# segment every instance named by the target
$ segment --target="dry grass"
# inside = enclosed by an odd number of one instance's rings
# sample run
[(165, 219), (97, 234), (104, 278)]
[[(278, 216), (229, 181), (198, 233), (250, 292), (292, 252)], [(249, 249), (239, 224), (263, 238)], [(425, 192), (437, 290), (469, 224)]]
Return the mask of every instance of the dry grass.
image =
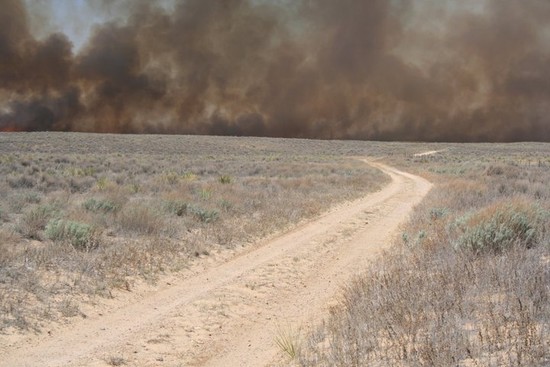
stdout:
[(400, 242), (379, 261), (346, 287), (340, 303), (323, 323), (309, 333), (295, 362), (302, 366), (543, 366), (550, 364), (550, 210), (550, 172), (548, 145), (515, 145), (481, 145), (452, 146), (443, 154), (417, 158), (407, 154), (406, 159), (389, 158), (394, 163), (429, 176), (438, 184), (418, 208), (405, 228)]
[(40, 330), (45, 322), (79, 314), (79, 302), (89, 297), (110, 297), (114, 288), (131, 289), (136, 276), (154, 281), (160, 273), (177, 270), (193, 259), (216, 251), (254, 243), (262, 237), (295, 225), (318, 214), (335, 203), (355, 198), (380, 187), (387, 179), (384, 175), (346, 156), (364, 155), (370, 144), (297, 140), (171, 136), (135, 136), (47, 133), (0, 134), (0, 331), (19, 330)]
[(294, 360), (300, 352), (300, 331), (294, 329), (290, 326), (282, 327), (284, 326), (279, 326), (278, 329), (277, 334), (274, 341), (279, 350), (287, 356), (290, 360)]
[[(312, 332), (300, 335), (298, 349), (294, 335), (280, 334), (281, 348), (301, 366), (503, 366), (533, 366), (550, 364), (550, 218), (550, 147), (546, 144), (418, 144), (169, 136), (135, 136), (37, 133), (33, 134), (0, 134), (0, 331), (39, 330), (50, 321), (80, 315), (79, 304), (86, 297), (110, 297), (114, 288), (131, 290), (135, 277), (154, 280), (163, 272), (174, 271), (192, 259), (223, 249), (254, 243), (257, 239), (292, 226), (321, 212), (336, 202), (352, 199), (381, 186), (386, 178), (348, 156), (382, 157), (392, 165), (426, 176), (438, 184), (414, 214), (392, 251), (346, 287), (339, 306)], [(418, 156), (413, 154), (434, 150), (444, 150), (434, 155)], [(122, 358), (114, 357), (108, 363), (124, 363)]]

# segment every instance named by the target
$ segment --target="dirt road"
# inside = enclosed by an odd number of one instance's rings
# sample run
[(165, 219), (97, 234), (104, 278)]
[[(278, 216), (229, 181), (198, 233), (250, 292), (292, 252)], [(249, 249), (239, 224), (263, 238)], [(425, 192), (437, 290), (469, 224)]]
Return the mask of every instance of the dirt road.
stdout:
[(431, 184), (422, 178), (402, 172), (379, 163), (371, 163), (391, 176), (392, 182), (381, 190), (356, 201), (336, 208), (319, 218), (222, 263), (209, 265), (201, 270), (170, 283), (136, 301), (103, 315), (92, 315), (50, 335), (35, 336), (0, 349), (0, 366), (103, 366), (123, 364), (130, 366), (266, 366), (277, 365), (282, 357), (274, 341), (280, 328), (306, 326), (322, 318), (344, 282), (362, 270), (380, 251), (388, 246), (398, 227), (407, 217), (411, 210), (430, 189)]

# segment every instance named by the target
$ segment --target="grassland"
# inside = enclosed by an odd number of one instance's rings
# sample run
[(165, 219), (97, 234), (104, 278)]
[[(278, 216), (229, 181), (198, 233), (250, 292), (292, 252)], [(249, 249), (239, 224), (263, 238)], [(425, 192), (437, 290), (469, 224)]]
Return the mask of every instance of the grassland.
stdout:
[[(504, 144), (440, 144), (353, 142), (177, 136), (130, 136), (50, 133), (0, 134), (0, 333), (40, 331), (49, 323), (81, 315), (80, 305), (113, 295), (116, 289), (132, 290), (135, 280), (154, 281), (164, 274), (174, 272), (212, 254), (254, 244), (259, 240), (311, 218), (338, 202), (354, 199), (383, 186), (388, 178), (351, 157), (370, 157), (425, 177), (436, 184), (425, 200), (419, 205), (389, 251), (346, 286), (339, 301), (322, 324), (277, 339), (293, 351), (291, 364), (302, 366), (544, 366), (550, 362), (550, 145), (530, 143)], [(439, 151), (430, 155), (414, 155), (426, 151)]]
[(252, 245), (261, 238), (295, 225), (322, 212), (335, 203), (353, 199), (382, 186), (387, 179), (384, 175), (349, 156), (369, 156), (370, 144), (295, 140), (169, 136), (137, 136), (43, 133), (0, 134), (0, 332), (39, 331), (49, 322), (83, 315), (80, 310), (82, 302), (94, 302), (103, 297), (111, 297), (116, 289), (131, 290), (136, 279), (156, 280), (160, 274), (172, 272), (187, 266), (195, 259), (226, 249)]
[(388, 154), (386, 160), (402, 169), (426, 176), (437, 184), (422, 204), (418, 206), (391, 250), (346, 287), (339, 303), (324, 322), (303, 335), (293, 363), (302, 366), (543, 366), (550, 364), (550, 176), (550, 144), (482, 144), (435, 146), (443, 152), (416, 158), (405, 144), (397, 154)]

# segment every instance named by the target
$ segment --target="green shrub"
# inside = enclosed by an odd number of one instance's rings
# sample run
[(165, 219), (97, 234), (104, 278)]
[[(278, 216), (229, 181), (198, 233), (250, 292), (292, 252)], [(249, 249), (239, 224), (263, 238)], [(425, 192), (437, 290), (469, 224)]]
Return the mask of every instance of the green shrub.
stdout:
[(90, 198), (83, 203), (83, 207), (87, 210), (93, 212), (101, 212), (105, 213), (114, 212), (118, 210), (118, 205), (112, 201), (108, 200), (99, 200), (92, 198)]
[(87, 224), (73, 221), (58, 219), (53, 219), (46, 225), (45, 232), (46, 236), (50, 239), (57, 242), (66, 241), (76, 248), (82, 250), (87, 250), (96, 247), (97, 243), (94, 228)]
[(498, 203), (461, 217), (452, 224), (452, 228), (458, 235), (455, 241), (455, 247), (470, 250), (476, 253), (489, 252), (498, 253), (509, 248), (514, 245), (519, 245), (530, 248), (536, 245), (544, 231), (544, 218), (548, 216), (537, 206), (531, 203), (517, 201), (509, 203)]

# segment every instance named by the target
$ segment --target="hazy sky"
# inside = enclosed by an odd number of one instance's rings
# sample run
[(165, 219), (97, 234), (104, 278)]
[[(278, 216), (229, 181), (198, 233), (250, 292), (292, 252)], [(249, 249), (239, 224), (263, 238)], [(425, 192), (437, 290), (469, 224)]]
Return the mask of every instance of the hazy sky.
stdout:
[[(60, 32), (66, 34), (71, 40), (74, 46), (75, 52), (78, 52), (86, 42), (92, 33), (94, 26), (98, 26), (108, 21), (123, 22), (126, 20), (128, 14), (127, 9), (132, 6), (127, 6), (140, 0), (44, 0), (24, 0), (29, 10), (33, 35), (38, 38), (45, 37), (49, 34), (55, 32)], [(149, 2), (169, 10), (174, 6), (174, 0), (149, 0)]]
[[(38, 38), (42, 38), (53, 32), (61, 32), (69, 36), (76, 50), (80, 49), (89, 37), (95, 24), (99, 25), (110, 19), (116, 18), (116, 14), (110, 14), (99, 7), (90, 5), (94, 3), (84, 0), (25, 0), (31, 22), (31, 28), (34, 36)], [(97, 4), (103, 0), (96, 0)]]

